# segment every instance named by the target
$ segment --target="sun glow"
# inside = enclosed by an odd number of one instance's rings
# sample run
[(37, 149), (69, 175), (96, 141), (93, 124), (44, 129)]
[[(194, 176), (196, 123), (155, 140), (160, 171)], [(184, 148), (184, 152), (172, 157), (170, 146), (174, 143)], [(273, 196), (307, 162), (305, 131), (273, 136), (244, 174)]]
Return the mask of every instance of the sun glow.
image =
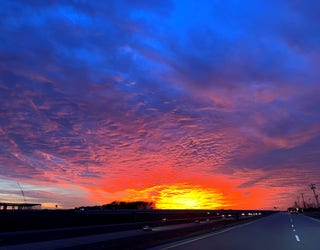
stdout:
[(161, 190), (160, 189), (158, 196), (156, 200), (156, 208), (161, 209), (214, 209), (224, 207), (223, 198), (222, 194), (210, 189), (211, 190), (204, 189), (198, 186), (191, 186), (184, 184), (179, 184), (170, 186)]
[(169, 185), (159, 185), (140, 190), (132, 189), (128, 189), (118, 194), (119, 200), (129, 202), (136, 201), (140, 201), (153, 202), (156, 209), (219, 209), (227, 207), (230, 207), (230, 205), (225, 199), (224, 195), (220, 192), (213, 188), (206, 188), (202, 186), (198, 185), (194, 185), (183, 183), (176, 183)]

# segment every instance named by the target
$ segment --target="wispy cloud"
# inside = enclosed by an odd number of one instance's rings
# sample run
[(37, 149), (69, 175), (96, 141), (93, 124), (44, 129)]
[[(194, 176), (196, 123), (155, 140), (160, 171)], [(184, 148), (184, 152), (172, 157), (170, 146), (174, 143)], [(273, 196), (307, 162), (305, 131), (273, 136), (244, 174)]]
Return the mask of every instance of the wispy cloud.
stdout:
[[(196, 4), (177, 1), (123, 1), (104, 2), (96, 1), (85, 2), (63, 1), (2, 1), (0, 28), (3, 38), (0, 43), (0, 175), (7, 180), (19, 181), (28, 185), (38, 185), (40, 191), (45, 182), (56, 186), (75, 185), (88, 192), (80, 200), (87, 203), (104, 202), (129, 197), (128, 189), (138, 193), (148, 193), (153, 187), (183, 183), (202, 189), (217, 190), (224, 195), (225, 201), (237, 207), (253, 206), (252, 199), (258, 199), (258, 193), (264, 191), (271, 196), (280, 195), (282, 204), (289, 205), (296, 196), (295, 192), (308, 184), (318, 172), (319, 138), (319, 53), (319, 4), (287, 1), (244, 3), (237, 1), (200, 1)], [(55, 196), (52, 190), (52, 200), (57, 200), (66, 206), (68, 198)], [(257, 201), (260, 207), (271, 207), (271, 200)], [(288, 195), (283, 195), (283, 186), (289, 189)], [(30, 193), (31, 196), (43, 198), (42, 194)], [(281, 172), (283, 179), (277, 177)]]

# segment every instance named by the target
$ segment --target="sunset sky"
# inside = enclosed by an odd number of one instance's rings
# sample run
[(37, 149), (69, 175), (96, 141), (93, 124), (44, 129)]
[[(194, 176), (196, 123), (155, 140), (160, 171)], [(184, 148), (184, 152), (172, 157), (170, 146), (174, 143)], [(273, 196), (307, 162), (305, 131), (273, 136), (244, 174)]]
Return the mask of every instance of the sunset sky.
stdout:
[(194, 1), (172, 0), (111, 0), (105, 1), (65, 0), (0, 0), (0, 201), (24, 202), (18, 183), (22, 186), (27, 202), (42, 203), (45, 208), (57, 204), (62, 208), (110, 203), (115, 200), (131, 201), (135, 200), (154, 201), (157, 208), (179, 208), (272, 209), (275, 205), (286, 210), (303, 192), (306, 202), (315, 203), (309, 184), (320, 185), (320, 1), (286, 0), (245, 1), (241, 0), (200, 0)]

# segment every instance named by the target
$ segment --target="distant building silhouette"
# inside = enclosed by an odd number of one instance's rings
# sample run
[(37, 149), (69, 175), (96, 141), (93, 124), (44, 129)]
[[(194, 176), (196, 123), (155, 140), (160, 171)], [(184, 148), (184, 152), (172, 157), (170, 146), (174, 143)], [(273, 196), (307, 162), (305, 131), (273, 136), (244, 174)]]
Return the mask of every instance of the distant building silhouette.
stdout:
[(4, 202), (0, 202), (0, 210), (29, 210), (37, 208), (41, 208), (41, 204), (31, 203), (18, 203)]

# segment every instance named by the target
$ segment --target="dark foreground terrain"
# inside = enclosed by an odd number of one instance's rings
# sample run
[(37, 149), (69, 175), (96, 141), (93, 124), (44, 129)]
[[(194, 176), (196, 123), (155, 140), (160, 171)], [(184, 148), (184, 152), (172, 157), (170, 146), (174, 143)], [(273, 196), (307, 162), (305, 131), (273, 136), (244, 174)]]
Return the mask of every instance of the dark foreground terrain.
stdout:
[[(9, 210), (5, 211), (0, 211), (0, 249), (33, 249), (122, 249), (143, 249), (175, 240), (204, 233), (253, 220), (274, 213), (270, 211), (266, 211), (204, 210), (88, 210), (48, 210), (12, 211)], [(148, 226), (146, 230), (142, 230), (144, 226)]]
[(50, 229), (55, 228), (78, 227), (85, 226), (104, 225), (129, 223), (148, 222), (155, 224), (161, 224), (164, 222), (167, 224), (174, 224), (192, 222), (196, 220), (215, 219), (219, 219), (223, 218), (236, 220), (242, 218), (251, 217), (260, 213), (266, 214), (271, 212), (269, 211), (259, 211), (219, 210), (212, 211), (208, 210), (87, 210), (31, 210), (7, 210), (5, 211), (0, 211), (0, 232), (5, 232), (27, 230)]

